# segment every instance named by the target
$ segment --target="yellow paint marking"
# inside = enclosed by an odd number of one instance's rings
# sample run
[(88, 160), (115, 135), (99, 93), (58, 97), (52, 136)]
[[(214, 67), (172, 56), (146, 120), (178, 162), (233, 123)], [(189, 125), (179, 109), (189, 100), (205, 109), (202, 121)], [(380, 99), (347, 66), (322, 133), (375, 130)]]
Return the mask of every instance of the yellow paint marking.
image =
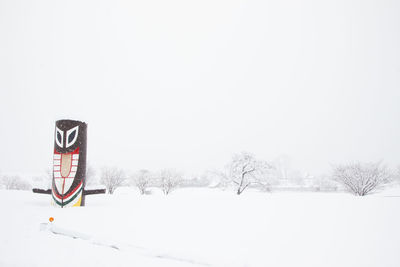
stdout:
[(78, 200), (73, 206), (73, 207), (77, 207), (81, 206), (81, 204), (82, 196), (80, 196)]

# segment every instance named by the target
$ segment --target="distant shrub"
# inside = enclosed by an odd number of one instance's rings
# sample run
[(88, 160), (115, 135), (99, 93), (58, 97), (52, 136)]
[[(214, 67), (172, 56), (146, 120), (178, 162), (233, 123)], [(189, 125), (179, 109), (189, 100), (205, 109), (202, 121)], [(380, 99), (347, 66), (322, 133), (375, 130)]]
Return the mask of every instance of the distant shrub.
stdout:
[(151, 175), (150, 171), (143, 169), (135, 173), (131, 178), (131, 179), (133, 183), (138, 189), (141, 195), (142, 194), (143, 195), (148, 194), (147, 188), (150, 186), (151, 179)]
[(391, 176), (387, 168), (383, 166), (379, 163), (354, 163), (339, 165), (335, 166), (333, 172), (332, 178), (336, 181), (342, 184), (345, 188), (351, 192), (356, 195), (363, 196), (371, 193), (383, 185), (389, 182)]
[(10, 190), (28, 190), (32, 189), (31, 184), (24, 180), (19, 176), (12, 176), (4, 175), (0, 177), (0, 184), (3, 189)]
[(126, 180), (126, 178), (123, 170), (119, 169), (115, 167), (112, 168), (108, 167), (103, 167), (101, 171), (100, 180), (101, 184), (103, 184), (106, 188), (109, 194), (113, 194), (116, 189), (117, 188), (122, 186)]
[(178, 172), (174, 170), (170, 169), (165, 169), (160, 172), (159, 177), (159, 185), (165, 195), (169, 194), (174, 190), (179, 187), (183, 179), (181, 174)]

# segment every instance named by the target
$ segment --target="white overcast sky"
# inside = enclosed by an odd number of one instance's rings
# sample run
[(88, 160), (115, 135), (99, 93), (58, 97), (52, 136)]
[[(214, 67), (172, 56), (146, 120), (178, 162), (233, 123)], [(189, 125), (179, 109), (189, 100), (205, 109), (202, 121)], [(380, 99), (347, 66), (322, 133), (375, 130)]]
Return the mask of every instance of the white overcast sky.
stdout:
[(314, 174), (329, 172), (330, 164), (349, 161), (383, 161), (393, 167), (400, 163), (400, 1), (300, 0), (279, 1), (191, 0), (101, 1), (97, 0), (62, 1), (56, 0), (38, 1), (0, 0), (0, 172), (41, 174), (51, 166), (55, 120), (64, 118), (82, 120), (88, 123), (88, 161), (96, 167), (116, 166), (129, 170), (144, 168), (153, 170), (169, 167), (196, 174), (206, 169), (223, 167), (234, 152), (248, 151), (265, 160), (272, 160), (281, 154), (290, 156), (295, 168)]

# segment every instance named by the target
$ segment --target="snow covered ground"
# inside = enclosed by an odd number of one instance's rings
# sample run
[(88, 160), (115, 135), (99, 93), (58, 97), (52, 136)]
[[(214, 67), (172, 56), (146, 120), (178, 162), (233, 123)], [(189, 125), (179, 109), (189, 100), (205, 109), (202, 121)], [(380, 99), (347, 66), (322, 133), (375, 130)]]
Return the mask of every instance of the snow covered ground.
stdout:
[[(400, 187), (365, 197), (358, 197), (342, 193), (265, 193), (248, 191), (239, 196), (230, 191), (222, 191), (218, 189), (181, 189), (168, 196), (163, 196), (156, 189), (152, 195), (141, 196), (131, 188), (122, 188), (113, 195), (87, 196), (86, 207), (80, 208), (57, 209), (50, 205), (50, 196), (18, 191), (0, 191), (0, 266), (141, 266), (288, 266), (383, 267), (400, 267)], [(46, 225), (50, 216), (56, 219), (51, 225)]]

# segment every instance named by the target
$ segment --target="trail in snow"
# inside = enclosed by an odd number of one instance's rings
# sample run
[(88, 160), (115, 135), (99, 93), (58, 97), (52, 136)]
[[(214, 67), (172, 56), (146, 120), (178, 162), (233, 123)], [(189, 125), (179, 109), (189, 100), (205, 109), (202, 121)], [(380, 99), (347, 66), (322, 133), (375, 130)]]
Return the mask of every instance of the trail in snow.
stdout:
[(111, 241), (98, 239), (84, 233), (73, 231), (63, 228), (59, 227), (52, 223), (40, 223), (40, 230), (49, 232), (55, 234), (73, 238), (74, 239), (79, 239), (83, 240), (88, 241), (95, 245), (103, 246), (118, 250), (120, 250), (124, 247), (128, 247), (136, 250), (136, 252), (148, 257), (182, 262), (189, 263), (194, 265), (211, 266), (210, 264), (197, 261), (180, 257), (172, 256), (165, 253), (161, 253), (153, 251), (150, 249), (130, 244), (121, 245)]

